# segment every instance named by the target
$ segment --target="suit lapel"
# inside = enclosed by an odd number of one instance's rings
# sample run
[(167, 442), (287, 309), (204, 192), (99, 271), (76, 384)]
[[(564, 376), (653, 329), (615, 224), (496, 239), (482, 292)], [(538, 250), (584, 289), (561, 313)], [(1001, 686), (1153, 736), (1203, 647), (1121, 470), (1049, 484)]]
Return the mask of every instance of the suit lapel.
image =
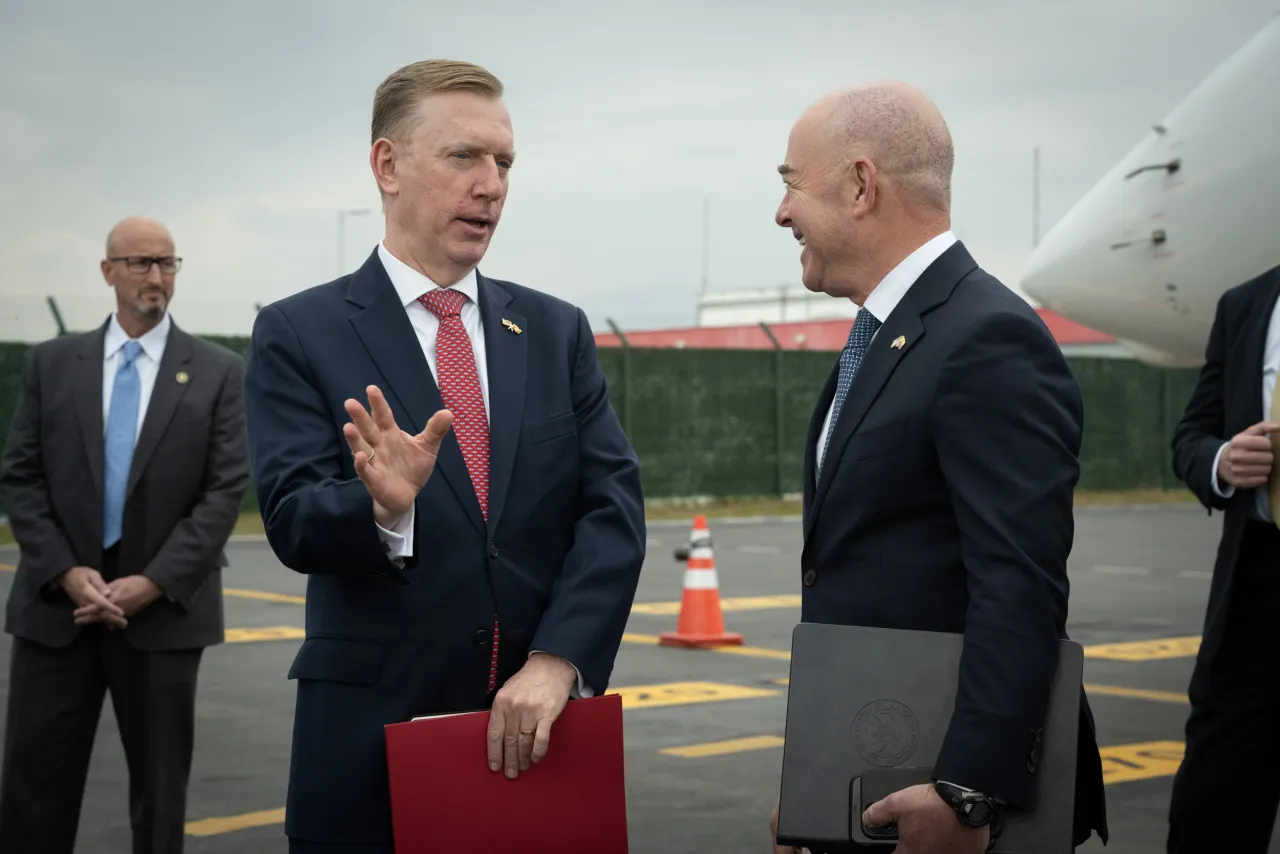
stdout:
[(485, 342), (490, 405), (490, 445), (489, 530), (496, 530), (504, 507), (514, 466), (524, 410), (527, 363), (527, 334), (525, 317), (510, 309), (511, 296), (495, 282), (477, 274), (480, 306)]
[[(925, 328), (916, 309), (909, 299), (903, 298), (881, 327), (871, 343), (855, 376), (836, 422), (829, 446), (825, 449), (823, 466), (819, 476), (811, 519), (816, 517), (838, 468), (844, 448), (865, 417), (871, 406), (903, 357), (914, 347), (925, 334)], [(900, 346), (892, 346), (902, 338)]]
[[(444, 408), (443, 400), (406, 311), (375, 250), (367, 261), (352, 277), (346, 299), (359, 309), (350, 317), (350, 322), (385, 381), (381, 388), (389, 403), (398, 414), (397, 420), (403, 430), (415, 435), (422, 431), (433, 414)], [(485, 526), (473, 485), (454, 432), (450, 430), (443, 439), (433, 476), (442, 476), (466, 510), (468, 517), (479, 533), (485, 534)], [(367, 400), (360, 400), (367, 408)]]
[(104, 341), (107, 325), (105, 324), (94, 333), (84, 335), (77, 357), (77, 370), (71, 379), (77, 417), (96, 493), (100, 501), (104, 491), (103, 479), (105, 428), (103, 417), (103, 386)]
[(171, 326), (132, 459), (126, 496), (132, 493), (164, 434), (191, 380), (200, 380), (191, 372), (191, 363), (194, 353), (193, 341), (189, 335), (175, 325)]

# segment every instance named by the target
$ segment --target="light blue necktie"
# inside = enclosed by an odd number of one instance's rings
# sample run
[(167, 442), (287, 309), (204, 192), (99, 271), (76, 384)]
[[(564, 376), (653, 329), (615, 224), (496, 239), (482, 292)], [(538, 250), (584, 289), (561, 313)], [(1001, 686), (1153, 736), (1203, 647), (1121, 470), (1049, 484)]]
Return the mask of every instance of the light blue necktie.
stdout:
[(120, 539), (125, 498), (135, 443), (141, 393), (141, 381), (135, 362), (141, 350), (140, 342), (130, 339), (123, 345), (121, 362), (116, 371), (110, 405), (105, 442), (104, 463), (105, 467), (104, 524), (103, 546), (108, 549)]
[(836, 391), (827, 434), (818, 468), (820, 472), (833, 436), (839, 416), (855, 375), (858, 370), (873, 336), (880, 326), (880, 321), (870, 312), (861, 307), (858, 312), (839, 361), (840, 366)]

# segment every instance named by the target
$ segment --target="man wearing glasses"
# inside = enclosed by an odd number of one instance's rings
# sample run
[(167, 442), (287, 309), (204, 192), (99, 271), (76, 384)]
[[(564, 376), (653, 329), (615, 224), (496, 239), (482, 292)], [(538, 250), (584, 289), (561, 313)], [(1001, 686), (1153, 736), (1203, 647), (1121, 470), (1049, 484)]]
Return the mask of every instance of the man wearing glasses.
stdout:
[(83, 789), (104, 697), (109, 690), (130, 772), (128, 803), (135, 853), (176, 854), (183, 846), (187, 784), (192, 753), (197, 672), (203, 648), (223, 641), (220, 566), (249, 481), (243, 410), (243, 362), (236, 354), (182, 332), (167, 314), (180, 264), (169, 231), (153, 220), (130, 217), (112, 229), (100, 270), (115, 293), (116, 311), (95, 331), (48, 340), (31, 349), (24, 370), (22, 392), (0, 463), (0, 497), (21, 554), (7, 606), (6, 630), (14, 635), (0, 791), (0, 851), (73, 854)]

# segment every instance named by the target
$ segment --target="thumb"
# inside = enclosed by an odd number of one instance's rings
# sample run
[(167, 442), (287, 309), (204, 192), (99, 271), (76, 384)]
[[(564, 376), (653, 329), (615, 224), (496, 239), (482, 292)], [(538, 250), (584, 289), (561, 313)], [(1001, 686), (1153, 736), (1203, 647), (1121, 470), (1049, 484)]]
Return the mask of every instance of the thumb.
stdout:
[(865, 827), (880, 827), (888, 825), (896, 821), (900, 814), (899, 793), (895, 792), (872, 804), (863, 812), (862, 822)]
[(1269, 421), (1264, 421), (1253, 425), (1244, 431), (1246, 435), (1265, 435), (1271, 433), (1280, 432), (1280, 423)]
[(436, 412), (429, 420), (419, 438), (424, 441), (428, 450), (433, 453), (437, 453), (444, 437), (453, 423), (453, 415), (450, 410), (445, 409)]

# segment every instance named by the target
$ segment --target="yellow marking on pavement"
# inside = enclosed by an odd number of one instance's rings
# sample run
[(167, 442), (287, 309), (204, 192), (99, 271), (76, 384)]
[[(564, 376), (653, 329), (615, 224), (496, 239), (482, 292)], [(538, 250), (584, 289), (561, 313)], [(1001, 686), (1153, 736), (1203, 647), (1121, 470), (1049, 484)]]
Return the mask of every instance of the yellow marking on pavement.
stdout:
[(703, 682), (678, 682), (641, 686), (632, 686), (619, 688), (606, 693), (621, 695), (624, 709), (636, 709), (777, 696), (781, 693), (772, 689), (753, 688), (738, 685)]
[(1104, 780), (1105, 784), (1172, 776), (1178, 771), (1184, 755), (1184, 744), (1176, 741), (1155, 741), (1151, 742), (1105, 747), (1100, 750)]
[(700, 758), (738, 753), (749, 751), (782, 747), (784, 742), (782, 736), (762, 735), (680, 747), (661, 749), (659, 753), (686, 758)]
[(1091, 684), (1085, 683), (1084, 688), (1088, 693), (1095, 694), (1182, 704), (1189, 704), (1189, 699), (1186, 694), (1182, 693), (1104, 685)]
[[(721, 609), (726, 612), (760, 610), (797, 607), (801, 606), (801, 597), (798, 593), (748, 597), (730, 597), (720, 599)], [(637, 603), (631, 609), (632, 613), (651, 615), (678, 615), (681, 608), (681, 602), (677, 601)]]
[(248, 589), (226, 588), (223, 591), (224, 596), (301, 604), (305, 603), (305, 596), (278, 593)]
[(1201, 639), (1199, 635), (1151, 640), (1087, 646), (1083, 649), (1085, 657), (1125, 661), (1145, 661), (1178, 658), (1193, 657), (1198, 653)]
[(13, 565), (0, 563), (0, 572), (13, 572), (16, 570), (16, 566)]
[(225, 640), (229, 643), (255, 642), (305, 638), (305, 630), (299, 627), (289, 626), (274, 626), (272, 627), (240, 628), (227, 629), (225, 633)]
[(244, 829), (282, 824), (285, 819), (285, 807), (233, 816), (189, 821), (185, 827), (187, 835), (203, 837), (223, 834)]

